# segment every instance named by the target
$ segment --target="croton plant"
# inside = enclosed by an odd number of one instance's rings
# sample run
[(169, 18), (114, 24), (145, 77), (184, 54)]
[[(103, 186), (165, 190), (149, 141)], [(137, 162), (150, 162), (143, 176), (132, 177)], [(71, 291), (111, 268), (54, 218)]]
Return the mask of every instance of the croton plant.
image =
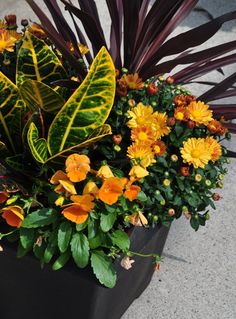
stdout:
[[(18, 244), (17, 255), (21, 257), (32, 251), (42, 264), (51, 263), (54, 270), (61, 269), (71, 258), (79, 268), (83, 268), (90, 264), (97, 279), (107, 287), (113, 287), (117, 281), (112, 259), (122, 256), (121, 265), (127, 269), (132, 266), (134, 256), (139, 253), (130, 250), (129, 232), (134, 227), (154, 227), (158, 223), (169, 226), (173, 220), (184, 215), (195, 230), (204, 225), (209, 218), (209, 206), (215, 210), (215, 201), (222, 199), (216, 188), (222, 188), (228, 160), (226, 148), (220, 142), (230, 138), (230, 131), (235, 133), (235, 125), (228, 121), (236, 116), (235, 105), (207, 104), (207, 102), (235, 95), (235, 73), (220, 83), (202, 82), (213, 87), (198, 98), (182, 86), (199, 76), (236, 61), (236, 54), (224, 55), (236, 48), (236, 40), (194, 53), (187, 50), (201, 44), (216, 33), (223, 23), (236, 18), (236, 12), (228, 13), (192, 30), (168, 39), (172, 31), (194, 7), (198, 1), (155, 1), (151, 4), (146, 0), (106, 0), (111, 18), (111, 30), (110, 45), (106, 43), (95, 2), (78, 0), (78, 7), (69, 2), (62, 0), (74, 23), (76, 35), (63, 16), (57, 1), (49, 0), (44, 1), (51, 13), (56, 28), (33, 0), (27, 0), (43, 24), (30, 23), (25, 19), (21, 21), (22, 28), (17, 27), (15, 15), (6, 16), (0, 23), (0, 172), (0, 239), (6, 238)], [(172, 75), (164, 76), (179, 64), (191, 64)], [(158, 269), (160, 257), (152, 252), (145, 257), (153, 257)], [(162, 58), (179, 53), (176, 57), (161, 63)], [(80, 19), (84, 29), (77, 25), (75, 17)]]

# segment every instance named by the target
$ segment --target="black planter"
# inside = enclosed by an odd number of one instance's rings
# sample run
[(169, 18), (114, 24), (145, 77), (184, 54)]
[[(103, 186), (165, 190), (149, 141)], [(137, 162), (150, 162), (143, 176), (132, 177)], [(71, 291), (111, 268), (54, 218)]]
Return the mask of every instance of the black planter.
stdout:
[[(17, 259), (15, 250), (5, 244), (4, 251), (0, 253), (0, 319), (69, 319), (73, 318), (84, 319), (119, 319), (129, 306), (145, 289), (148, 285), (152, 277), (154, 270), (153, 260), (149, 258), (135, 257), (135, 262), (132, 269), (126, 270), (121, 267), (119, 259), (115, 263), (118, 277), (117, 284), (112, 290), (104, 287), (99, 284), (89, 267), (85, 269), (78, 269), (72, 264), (65, 267), (61, 270), (55, 272), (48, 266), (41, 270), (39, 265), (39, 261), (29, 255), (21, 259)], [(158, 226), (154, 229), (147, 229), (140, 227), (135, 227), (131, 235), (131, 249), (138, 252), (145, 253), (155, 252), (161, 255), (169, 229), (163, 226)]]

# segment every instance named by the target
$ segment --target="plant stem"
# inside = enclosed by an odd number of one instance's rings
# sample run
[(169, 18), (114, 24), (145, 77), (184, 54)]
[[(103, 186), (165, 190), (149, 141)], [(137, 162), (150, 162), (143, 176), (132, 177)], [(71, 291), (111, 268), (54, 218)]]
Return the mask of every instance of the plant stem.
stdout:
[(10, 232), (4, 234), (0, 233), (0, 240), (5, 237), (12, 234), (18, 230), (14, 230)]

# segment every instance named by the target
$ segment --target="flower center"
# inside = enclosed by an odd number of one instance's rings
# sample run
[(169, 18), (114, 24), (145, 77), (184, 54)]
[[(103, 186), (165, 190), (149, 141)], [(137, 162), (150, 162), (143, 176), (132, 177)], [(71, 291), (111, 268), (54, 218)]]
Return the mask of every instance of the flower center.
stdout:
[(143, 132), (140, 132), (138, 135), (138, 139), (142, 141), (144, 141), (148, 139), (147, 133)]
[(177, 112), (176, 117), (177, 120), (183, 120), (184, 116), (185, 115), (181, 112)]
[(157, 145), (154, 146), (154, 151), (156, 154), (160, 153), (161, 150), (159, 146)]
[(191, 154), (193, 158), (199, 158), (199, 157), (201, 154), (201, 152), (197, 149), (196, 149), (192, 151)]

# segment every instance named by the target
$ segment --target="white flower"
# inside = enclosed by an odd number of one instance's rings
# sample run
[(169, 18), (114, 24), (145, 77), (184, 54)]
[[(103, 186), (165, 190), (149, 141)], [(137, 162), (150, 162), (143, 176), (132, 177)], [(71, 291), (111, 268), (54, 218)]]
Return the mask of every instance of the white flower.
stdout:
[(132, 268), (132, 264), (136, 261), (132, 259), (131, 260), (129, 256), (125, 256), (121, 261), (121, 266), (127, 270), (130, 270), (128, 269)]

